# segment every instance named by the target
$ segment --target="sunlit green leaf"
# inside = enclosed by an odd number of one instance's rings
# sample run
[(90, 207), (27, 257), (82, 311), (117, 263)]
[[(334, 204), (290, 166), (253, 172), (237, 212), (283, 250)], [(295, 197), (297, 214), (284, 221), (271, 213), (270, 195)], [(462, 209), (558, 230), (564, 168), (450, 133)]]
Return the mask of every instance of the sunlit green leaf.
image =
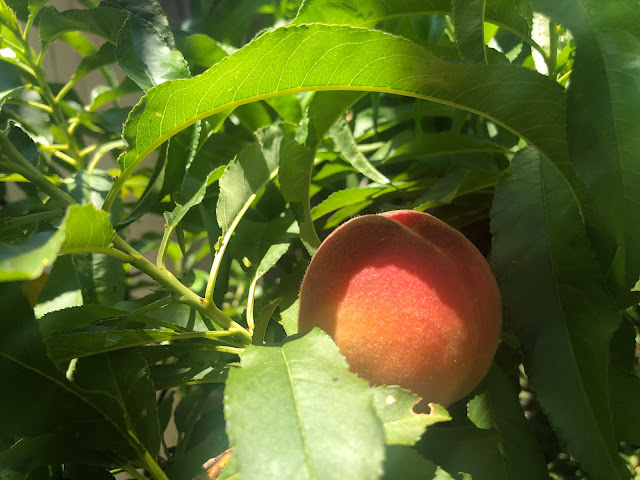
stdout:
[(409, 391), (396, 386), (380, 386), (372, 388), (373, 403), (378, 415), (382, 421), (387, 445), (414, 445), (420, 438), (428, 426), (440, 422), (445, 422), (451, 419), (444, 408), (434, 406), (430, 414), (414, 413), (413, 408), (420, 398)]
[[(132, 113), (125, 127), (124, 134), (130, 149), (118, 159), (123, 174), (113, 187), (117, 189), (135, 166), (169, 136), (197, 121), (219, 111), (256, 100), (298, 91), (322, 89), (380, 91), (414, 96), (454, 105), (482, 114), (528, 141), (563, 169), (567, 153), (564, 135), (564, 92), (557, 84), (533, 72), (511, 66), (455, 64), (439, 59), (412, 42), (380, 32), (342, 26), (302, 25), (285, 27), (266, 33), (196, 78), (166, 83), (150, 91)], [(276, 46), (281, 54), (277, 57), (268, 55)], [(336, 61), (342, 61), (345, 68), (336, 70)], [(512, 102), (504, 102), (505, 95), (511, 96)], [(296, 64), (295, 71), (288, 68), (289, 64)]]
[[(258, 476), (263, 479), (303, 479), (340, 477), (346, 479), (374, 479), (379, 477), (382, 468), (384, 437), (383, 429), (374, 411), (366, 382), (349, 373), (346, 362), (328, 336), (319, 330), (314, 330), (310, 334), (279, 347), (249, 346), (242, 357), (240, 369), (231, 370), (225, 393), (225, 411), (230, 442), (233, 446), (240, 476)], [(265, 429), (263, 425), (273, 423), (278, 429)], [(357, 442), (357, 448), (344, 448), (353, 442)]]
[(62, 250), (70, 251), (96, 247), (101, 248), (109, 247), (114, 237), (115, 232), (109, 221), (109, 215), (105, 212), (97, 209), (91, 204), (89, 205), (77, 205), (69, 207), (67, 214), (64, 220), (64, 241), (62, 245)]
[(20, 242), (13, 244), (2, 244), (0, 250), (0, 281), (8, 281), (32, 279), (40, 276), (46, 266), (51, 265), (57, 256), (64, 241), (65, 236), (63, 231), (46, 231), (37, 233)]

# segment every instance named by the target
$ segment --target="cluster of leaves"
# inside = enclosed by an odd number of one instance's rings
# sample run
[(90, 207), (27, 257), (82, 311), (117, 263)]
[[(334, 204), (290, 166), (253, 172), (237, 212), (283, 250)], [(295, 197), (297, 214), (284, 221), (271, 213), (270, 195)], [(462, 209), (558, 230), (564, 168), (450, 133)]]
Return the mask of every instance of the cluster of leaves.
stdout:
[[(0, 0), (0, 295), (3, 313), (0, 319), (0, 479), (115, 478), (190, 479), (202, 472), (202, 463), (233, 446), (220, 478), (472, 479), (622, 479), (637, 475), (640, 433), (637, 294), (633, 289), (640, 273), (640, 223), (636, 214), (640, 152), (640, 7), (635, 0), (403, 0), (210, 1), (191, 0), (191, 16), (174, 31), (156, 0), (84, 0), (85, 8), (60, 12), (44, 0)], [(464, 232), (490, 259), (502, 292), (505, 310), (503, 341), (489, 374), (475, 392), (446, 411), (433, 405), (429, 414), (412, 412), (416, 396), (396, 387), (371, 387), (352, 374), (330, 338), (319, 330), (297, 336), (297, 293), (307, 263), (328, 231), (353, 215), (400, 208), (426, 210)], [(79, 53), (80, 63), (65, 84), (50, 83), (41, 65), (53, 44), (64, 44)], [(102, 77), (103, 81), (83, 100), (75, 87)], [(145, 230), (145, 219), (164, 216), (164, 231)]]

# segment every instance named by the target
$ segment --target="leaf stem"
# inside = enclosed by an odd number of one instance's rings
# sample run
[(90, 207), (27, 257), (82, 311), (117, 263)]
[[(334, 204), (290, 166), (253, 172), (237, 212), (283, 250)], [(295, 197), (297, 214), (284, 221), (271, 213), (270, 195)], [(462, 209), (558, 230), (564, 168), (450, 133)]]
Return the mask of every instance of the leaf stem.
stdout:
[[(116, 235), (113, 242), (116, 249), (106, 247), (90, 250), (95, 253), (103, 253), (117, 258), (134, 266), (165, 287), (175, 294), (178, 300), (191, 306), (223, 328), (228, 330), (239, 336), (243, 344), (251, 344), (252, 337), (249, 332), (221, 311), (213, 302), (203, 299), (179, 281), (172, 273), (165, 269), (160, 269), (132, 247), (120, 236)], [(75, 200), (56, 186), (32, 165), (15, 147), (4, 133), (0, 131), (0, 143), (8, 158), (13, 161), (6, 161), (0, 160), (0, 167), (4, 167), (16, 172), (36, 185), (46, 193), (66, 206), (75, 205)], [(72, 253), (71, 249), (64, 253)]]
[(96, 148), (94, 153), (92, 157), (87, 166), (87, 171), (90, 172), (94, 170), (98, 163), (103, 157), (106, 153), (114, 149), (124, 148), (125, 143), (120, 139), (105, 143)]
[(145, 273), (150, 277), (171, 291), (175, 293), (179, 301), (191, 306), (223, 328), (230, 331), (239, 336), (243, 344), (250, 344), (252, 338), (250, 333), (240, 325), (222, 312), (213, 302), (207, 301), (199, 296), (179, 281), (172, 273), (165, 269), (161, 269), (147, 259), (127, 243), (120, 236), (116, 235), (114, 242), (115, 247), (129, 255), (129, 263)]
[(142, 460), (143, 460), (145, 467), (146, 471), (151, 475), (154, 480), (169, 480), (169, 479), (164, 472), (157, 463), (155, 459), (151, 456), (149, 452), (145, 450), (144, 456)]
[(131, 475), (134, 479), (139, 480), (148, 480), (145, 476), (139, 473), (132, 465), (129, 464), (121, 466), (122, 470)]

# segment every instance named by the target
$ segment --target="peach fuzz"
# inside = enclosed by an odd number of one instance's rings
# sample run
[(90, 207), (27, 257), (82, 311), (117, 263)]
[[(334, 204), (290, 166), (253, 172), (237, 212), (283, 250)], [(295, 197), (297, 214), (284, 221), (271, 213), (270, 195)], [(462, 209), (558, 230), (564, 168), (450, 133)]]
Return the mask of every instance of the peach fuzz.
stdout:
[(489, 368), (498, 345), (501, 326), (501, 297), (494, 277), (484, 257), (461, 233), (429, 214), (408, 210), (401, 210), (381, 214), (360, 216), (343, 224), (327, 237), (314, 255), (303, 280), (300, 297), (299, 331), (303, 334), (318, 326), (332, 337), (349, 362), (351, 370), (374, 385), (397, 385), (412, 390), (427, 402), (434, 402), (447, 406), (470, 393), (480, 382)]

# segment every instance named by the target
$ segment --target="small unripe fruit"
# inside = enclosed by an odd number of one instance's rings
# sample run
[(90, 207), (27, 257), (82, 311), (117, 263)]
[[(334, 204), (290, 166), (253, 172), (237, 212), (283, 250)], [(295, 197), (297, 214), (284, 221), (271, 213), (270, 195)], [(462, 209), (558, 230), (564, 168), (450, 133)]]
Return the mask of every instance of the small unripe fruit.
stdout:
[(327, 237), (315, 254), (304, 277), (300, 297), (299, 331), (303, 334), (318, 326), (331, 336), (347, 359), (353, 372), (375, 385), (397, 385), (412, 390), (427, 402), (434, 402), (447, 406), (471, 392), (486, 374), (497, 348), (501, 325), (501, 297), (494, 277), (482, 254), (459, 232), (431, 215), (409, 210), (400, 210), (377, 215), (365, 215), (346, 222)]

